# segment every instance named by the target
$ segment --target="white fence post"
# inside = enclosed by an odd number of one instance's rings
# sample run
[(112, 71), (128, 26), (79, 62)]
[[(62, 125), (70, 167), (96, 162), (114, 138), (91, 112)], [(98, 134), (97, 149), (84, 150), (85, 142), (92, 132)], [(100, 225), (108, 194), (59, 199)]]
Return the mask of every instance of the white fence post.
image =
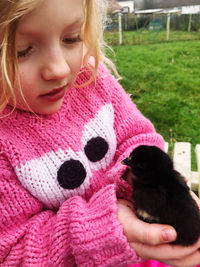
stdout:
[[(192, 171), (191, 168), (191, 144), (187, 142), (176, 142), (174, 145), (174, 152), (173, 156), (174, 168), (182, 174), (188, 181), (188, 185), (191, 189), (193, 191), (198, 194), (200, 198), (200, 144), (197, 144), (195, 148), (195, 152), (197, 165), (197, 171)], [(169, 145), (166, 141), (165, 143), (165, 152), (168, 153), (168, 149)]]
[(118, 13), (118, 21), (119, 35), (119, 43), (121, 46), (122, 42), (122, 15), (119, 11)]
[(197, 145), (196, 146), (196, 150), (195, 148), (197, 163), (197, 167), (198, 173), (197, 177), (198, 185), (198, 192), (200, 197), (200, 144), (199, 144)]
[(167, 37), (166, 35), (167, 42), (169, 40), (170, 28), (170, 16), (171, 16), (169, 12), (167, 15), (167, 30), (166, 28), (167, 32)]
[(176, 142), (174, 146), (174, 165), (175, 169), (181, 173), (188, 181), (188, 184), (191, 188), (191, 145), (190, 143), (182, 142)]

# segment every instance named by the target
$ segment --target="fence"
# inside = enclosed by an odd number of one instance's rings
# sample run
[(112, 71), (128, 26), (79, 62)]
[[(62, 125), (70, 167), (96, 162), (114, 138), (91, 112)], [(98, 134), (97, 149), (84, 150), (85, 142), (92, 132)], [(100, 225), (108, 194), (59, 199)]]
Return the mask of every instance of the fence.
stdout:
[[(191, 168), (191, 144), (187, 142), (178, 142), (174, 144), (174, 154), (173, 158), (174, 164), (175, 169), (181, 173), (188, 181), (188, 184), (192, 190), (200, 196), (200, 188), (199, 184), (200, 178), (200, 144), (197, 144), (195, 148), (196, 161), (197, 165), (197, 171), (192, 171)], [(165, 150), (167, 153), (168, 149), (168, 143), (165, 143)]]
[[(160, 14), (158, 13), (142, 15), (138, 16), (133, 13), (126, 14), (122, 14), (121, 16), (123, 36), (123, 44), (135, 44), (142, 43), (155, 42), (166, 41), (167, 37), (166, 31), (167, 25), (167, 14)], [(171, 33), (169, 36), (169, 41), (180, 40), (200, 40), (200, 14), (186, 15), (170, 14), (170, 29)], [(105, 35), (107, 40), (110, 45), (115, 45), (119, 44), (119, 38), (118, 34), (119, 28), (119, 15), (111, 13), (108, 16)], [(128, 41), (126, 37), (127, 32), (132, 32), (134, 37)]]

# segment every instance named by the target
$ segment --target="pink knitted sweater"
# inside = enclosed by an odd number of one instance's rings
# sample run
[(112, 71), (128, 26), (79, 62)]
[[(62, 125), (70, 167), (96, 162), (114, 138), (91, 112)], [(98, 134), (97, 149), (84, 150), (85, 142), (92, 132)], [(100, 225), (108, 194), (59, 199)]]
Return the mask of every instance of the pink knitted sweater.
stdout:
[[(98, 72), (97, 82), (78, 88), (73, 87), (68, 90), (61, 109), (53, 115), (43, 115), (37, 116), (28, 112), (17, 110), (7, 117), (0, 119), (0, 266), (52, 266), (56, 267), (65, 266), (69, 267), (74, 266), (102, 266), (119, 267), (137, 263), (141, 261), (129, 245), (117, 217), (117, 197), (129, 198), (132, 188), (121, 178), (125, 168), (120, 162), (139, 144), (155, 145), (163, 148), (163, 138), (155, 132), (154, 128), (148, 119), (144, 118), (118, 83), (102, 63)], [(90, 72), (83, 68), (76, 81), (77, 84), (82, 84), (89, 80)], [(9, 113), (11, 108), (7, 107), (3, 114)]]

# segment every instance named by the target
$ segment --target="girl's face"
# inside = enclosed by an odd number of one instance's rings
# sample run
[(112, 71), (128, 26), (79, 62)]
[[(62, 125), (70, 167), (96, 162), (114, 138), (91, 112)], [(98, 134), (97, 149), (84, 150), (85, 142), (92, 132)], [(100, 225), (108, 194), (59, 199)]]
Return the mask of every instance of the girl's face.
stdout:
[[(84, 22), (84, 13), (82, 0), (44, 0), (44, 2), (36, 9), (24, 17), (19, 23), (16, 33), (16, 47), (18, 55), (20, 81), (23, 94), (29, 106), (35, 113), (44, 114), (51, 114), (57, 111), (61, 106), (66, 92), (73, 84), (82, 64), (83, 50), (83, 43), (80, 36), (82, 26)], [(17, 107), (24, 110), (30, 110), (24, 102), (21, 96), (19, 87), (16, 82), (14, 86), (17, 100)], [(9, 103), (12, 105), (12, 101)]]

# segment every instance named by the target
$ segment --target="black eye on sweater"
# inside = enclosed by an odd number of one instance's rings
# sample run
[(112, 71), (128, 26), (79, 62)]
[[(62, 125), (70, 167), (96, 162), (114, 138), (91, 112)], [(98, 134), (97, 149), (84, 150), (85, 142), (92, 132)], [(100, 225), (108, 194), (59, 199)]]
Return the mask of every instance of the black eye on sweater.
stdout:
[(103, 159), (107, 152), (109, 147), (108, 144), (105, 139), (99, 136), (97, 137), (91, 138), (87, 143), (85, 147), (84, 146), (84, 151), (88, 159), (92, 162), (96, 162), (101, 160), (102, 159)]
[[(85, 169), (82, 163), (78, 160), (71, 159), (66, 161), (60, 166), (60, 167), (57, 173), (57, 179), (59, 183), (60, 186), (65, 189), (73, 189), (77, 188), (83, 183), (85, 179), (87, 174)], [(108, 144), (103, 137), (94, 137), (89, 140), (84, 148), (84, 151), (87, 157), (91, 162), (95, 162), (99, 161), (104, 158), (108, 150)]]
[(80, 186), (84, 181), (86, 177), (86, 171), (83, 165), (80, 161), (72, 159), (71, 159), (64, 162), (59, 169), (57, 175), (57, 179), (61, 187), (65, 189), (74, 189)]

